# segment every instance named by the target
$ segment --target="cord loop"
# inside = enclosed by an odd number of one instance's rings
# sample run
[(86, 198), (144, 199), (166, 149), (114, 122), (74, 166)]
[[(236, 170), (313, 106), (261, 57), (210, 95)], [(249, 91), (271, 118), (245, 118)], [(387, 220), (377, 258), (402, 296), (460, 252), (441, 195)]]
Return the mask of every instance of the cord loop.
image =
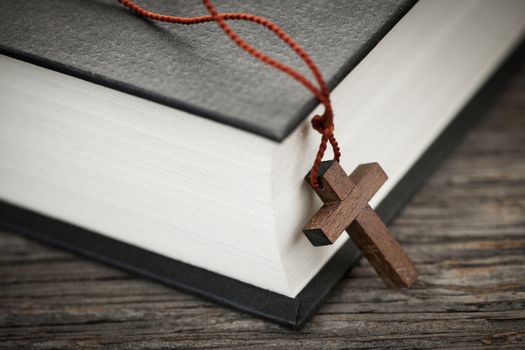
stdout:
[[(302, 47), (276, 24), (264, 18), (252, 14), (242, 13), (219, 13), (213, 5), (210, 0), (202, 0), (209, 14), (208, 16), (186, 17), (181, 17), (156, 13), (145, 9), (139, 6), (131, 0), (116, 0), (142, 17), (158, 21), (189, 25), (215, 21), (219, 26), (232, 40), (239, 47), (257, 59), (289, 75), (309, 90), (325, 107), (325, 111), (321, 116), (317, 115), (312, 118), (312, 127), (322, 135), (321, 142), (318, 149), (317, 155), (311, 169), (311, 184), (314, 188), (319, 187), (317, 176), (320, 164), (329, 141), (334, 153), (334, 160), (339, 162), (340, 150), (334, 135), (333, 113), (329, 95), (329, 90), (325, 81), (314, 61)], [(265, 27), (276, 35), (296, 53), (308, 67), (313, 75), (319, 87), (317, 87), (301, 73), (289, 66), (269, 56), (253, 47), (239, 36), (225, 21), (238, 20), (254, 22)]]

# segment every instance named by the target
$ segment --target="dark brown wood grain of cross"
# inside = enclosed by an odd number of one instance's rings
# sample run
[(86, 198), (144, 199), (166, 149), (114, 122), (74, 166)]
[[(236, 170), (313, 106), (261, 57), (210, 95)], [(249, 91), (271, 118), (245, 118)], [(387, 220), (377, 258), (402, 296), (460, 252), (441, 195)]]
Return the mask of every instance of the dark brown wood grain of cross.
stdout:
[[(322, 200), (324, 204), (304, 228), (303, 232), (314, 246), (319, 246), (331, 244), (346, 230), (353, 241), (363, 253), (378, 274), (388, 286), (398, 288), (408, 288), (418, 278), (418, 271), (381, 219), (367, 203), (387, 180), (387, 176), (378, 163), (360, 164), (349, 177), (337, 161), (326, 161), (321, 163), (318, 175), (320, 187), (314, 189)], [(310, 183), (309, 173), (305, 179)]]

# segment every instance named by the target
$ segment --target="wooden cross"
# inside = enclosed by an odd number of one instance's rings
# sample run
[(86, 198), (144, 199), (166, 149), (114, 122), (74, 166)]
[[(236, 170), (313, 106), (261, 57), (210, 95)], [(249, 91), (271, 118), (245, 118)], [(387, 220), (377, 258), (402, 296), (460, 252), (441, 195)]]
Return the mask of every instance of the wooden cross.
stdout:
[[(418, 278), (418, 272), (395, 238), (372, 208), (368, 205), (369, 201), (387, 179), (387, 176), (378, 163), (360, 164), (349, 177), (337, 161), (326, 161), (322, 162), (318, 173), (320, 188), (313, 188), (322, 200), (324, 204), (304, 228), (303, 232), (314, 246), (319, 246), (331, 244), (346, 230), (353, 241), (359, 248), (378, 274), (389, 287), (408, 288)], [(310, 184), (310, 173), (305, 178)]]

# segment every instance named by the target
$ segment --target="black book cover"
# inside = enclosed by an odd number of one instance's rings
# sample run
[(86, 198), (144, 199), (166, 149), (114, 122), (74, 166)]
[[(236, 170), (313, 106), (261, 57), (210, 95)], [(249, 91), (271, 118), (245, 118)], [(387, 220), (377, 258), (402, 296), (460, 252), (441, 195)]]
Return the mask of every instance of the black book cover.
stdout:
[[(282, 140), (309, 115), (318, 103), (309, 91), (288, 76), (258, 61), (237, 47), (220, 29), (215, 22), (188, 26), (154, 22), (137, 16), (114, 0), (1, 0), (0, 5), (0, 53), (24, 60), (211, 119), (278, 141)], [(214, 2), (220, 12), (248, 12), (270, 19), (280, 26), (307, 50), (317, 64), (331, 88), (341, 81), (414, 4), (414, 0), (348, 0), (284, 1), (280, 0), (248, 1), (221, 0)], [(310, 76), (307, 68), (287, 46), (266, 29), (249, 22), (230, 22), (234, 29), (253, 46)], [(153, 11), (180, 16), (207, 15), (206, 9), (199, 0), (139, 0), (138, 4)]]

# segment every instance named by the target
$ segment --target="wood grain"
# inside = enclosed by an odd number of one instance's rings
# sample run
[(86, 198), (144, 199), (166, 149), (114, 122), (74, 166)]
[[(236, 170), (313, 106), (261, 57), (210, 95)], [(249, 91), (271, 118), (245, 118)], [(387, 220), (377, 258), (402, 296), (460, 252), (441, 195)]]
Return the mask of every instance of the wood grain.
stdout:
[(37, 243), (7, 232), (0, 232), (0, 348), (18, 349), (149, 348), (209, 348), (328, 349), (355, 348), (424, 349), (451, 348), (462, 349), (525, 349), (525, 70), (521, 69), (486, 113), (485, 118), (437, 171), (390, 227), (420, 269), (421, 277), (410, 290), (391, 290), (385, 287), (365, 261), (343, 281), (303, 331), (296, 332), (229, 310), (162, 286)]
[(348, 176), (339, 164), (334, 161), (326, 161), (323, 165), (329, 164), (327, 171), (320, 176), (320, 183), (322, 186), (318, 188), (313, 188), (323, 201), (327, 200), (321, 208), (315, 213), (307, 224), (303, 227), (303, 232), (314, 246), (320, 246), (334, 243), (338, 238), (366, 206), (375, 193), (377, 192), (387, 179), (387, 176), (382, 169), (377, 163), (361, 164)]
[(360, 213), (347, 230), (352, 240), (362, 252), (366, 259), (386, 285), (393, 288), (409, 288), (418, 278), (419, 272), (393, 235), (386, 226), (382, 220), (368, 204), (365, 209)]
[[(303, 232), (314, 246), (324, 245), (328, 242), (333, 243), (345, 230), (387, 286), (394, 288), (409, 288), (416, 280), (419, 273), (411, 260), (403, 250), (394, 236), (381, 219), (367, 203), (387, 179), (387, 175), (378, 163), (360, 164), (349, 177), (339, 163), (332, 160), (321, 163), (321, 170), (318, 174), (320, 187), (312, 187), (322, 200), (324, 204), (306, 225)], [(309, 185), (310, 173), (304, 178)]]

